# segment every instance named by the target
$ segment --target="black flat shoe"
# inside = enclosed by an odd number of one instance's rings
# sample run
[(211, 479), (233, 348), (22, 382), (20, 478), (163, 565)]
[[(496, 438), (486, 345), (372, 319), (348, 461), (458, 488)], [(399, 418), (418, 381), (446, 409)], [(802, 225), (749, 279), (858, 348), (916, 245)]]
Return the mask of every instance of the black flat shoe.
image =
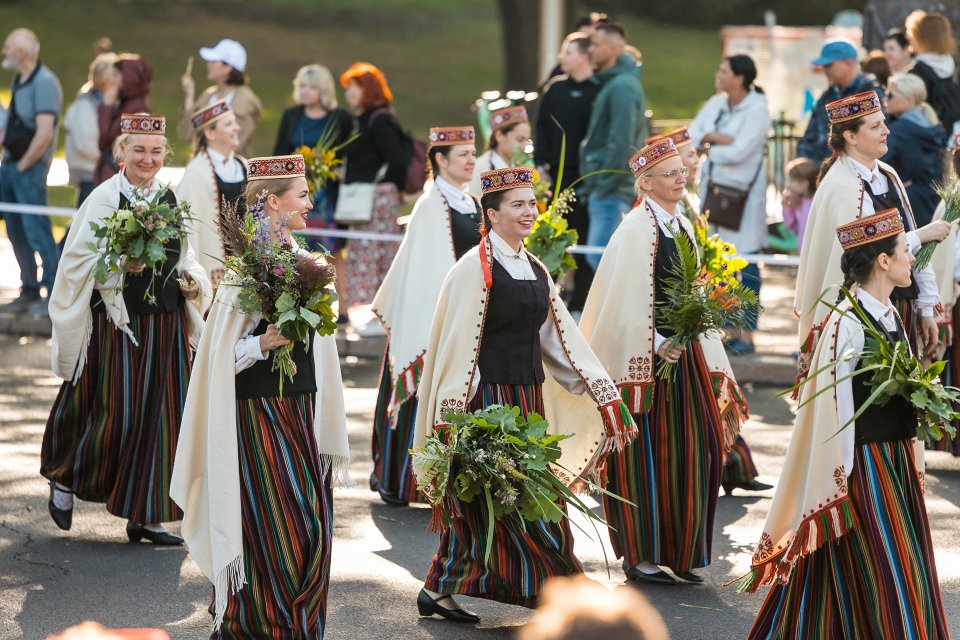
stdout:
[[(51, 481), (50, 486), (50, 497), (48, 501), (48, 507), (51, 517), (57, 526), (62, 530), (69, 531), (72, 525), (72, 519), (73, 509), (60, 509), (55, 506), (54, 499), (55, 483)], [(69, 491), (59, 490), (64, 493), (73, 493)]]
[(451, 595), (441, 595), (435, 600), (427, 593), (425, 589), (421, 589), (417, 599), (417, 603), (419, 615), (423, 617), (428, 617), (435, 614), (453, 622), (468, 623), (479, 623), (480, 617), (473, 613), (458, 607), (454, 609), (448, 609), (438, 604), (438, 602), (448, 599), (452, 599)]
[(369, 487), (371, 491), (379, 491), (379, 484), (374, 471), (369, 478)]
[(725, 495), (732, 495), (733, 489), (740, 489), (745, 491), (756, 492), (768, 490), (773, 488), (773, 485), (760, 482), (755, 479), (744, 482), (726, 482), (722, 483)]
[(154, 544), (168, 546), (175, 546), (184, 544), (184, 539), (166, 532), (155, 532), (147, 529), (141, 525), (128, 522), (126, 526), (126, 532), (129, 540), (134, 543), (138, 543), (142, 538)]
[(699, 584), (704, 582), (704, 578), (690, 570), (682, 572), (678, 572), (674, 571), (675, 575), (685, 581)]
[(625, 570), (625, 575), (628, 581), (664, 585), (671, 585), (676, 583), (675, 579), (662, 570), (652, 574), (648, 574), (635, 567), (630, 567)]
[(409, 505), (408, 501), (404, 500), (392, 495), (388, 494), (381, 490), (379, 486), (376, 489), (382, 501), (387, 504), (395, 506), (401, 506), (405, 507)]

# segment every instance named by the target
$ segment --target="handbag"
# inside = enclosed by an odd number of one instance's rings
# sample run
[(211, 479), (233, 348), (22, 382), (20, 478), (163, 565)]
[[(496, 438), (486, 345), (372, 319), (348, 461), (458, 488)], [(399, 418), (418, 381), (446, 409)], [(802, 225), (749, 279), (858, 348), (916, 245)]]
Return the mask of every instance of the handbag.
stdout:
[(11, 97), (6, 131), (3, 140), (3, 145), (12, 160), (19, 161), (26, 153), (32, 140), (36, 133), (36, 129), (30, 127), (22, 120), (16, 110), (14, 93)]
[[(339, 223), (346, 224), (354, 224), (369, 223), (372, 219), (377, 182), (382, 179), (386, 171), (386, 164), (379, 169), (374, 182), (358, 182), (343, 184), (339, 186), (338, 194), (334, 212), (334, 220)], [(343, 170), (346, 171), (346, 159), (344, 159)]]
[[(745, 190), (718, 183), (711, 179), (707, 180), (706, 194), (701, 205), (701, 213), (708, 215), (708, 221), (713, 224), (736, 231), (740, 229), (745, 211), (745, 205), (750, 192), (757, 180), (763, 167), (763, 157), (761, 156), (758, 168), (748, 186)], [(719, 124), (722, 114), (718, 116), (715, 126)]]

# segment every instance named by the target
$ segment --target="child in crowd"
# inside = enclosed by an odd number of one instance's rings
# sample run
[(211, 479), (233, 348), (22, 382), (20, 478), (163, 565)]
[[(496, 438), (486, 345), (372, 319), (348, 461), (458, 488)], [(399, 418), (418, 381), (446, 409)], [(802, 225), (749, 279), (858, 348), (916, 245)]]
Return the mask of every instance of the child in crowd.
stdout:
[(784, 226), (797, 233), (796, 252), (800, 254), (805, 228), (816, 186), (816, 179), (820, 168), (820, 164), (808, 158), (796, 158), (786, 165), (787, 185), (782, 194), (782, 207)]

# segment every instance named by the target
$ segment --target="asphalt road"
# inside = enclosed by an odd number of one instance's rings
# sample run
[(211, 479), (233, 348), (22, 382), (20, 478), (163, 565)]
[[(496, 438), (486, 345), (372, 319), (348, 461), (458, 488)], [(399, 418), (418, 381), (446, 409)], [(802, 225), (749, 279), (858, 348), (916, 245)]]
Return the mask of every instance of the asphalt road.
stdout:
[[(60, 382), (49, 370), (49, 341), (0, 336), (0, 639), (39, 639), (85, 619), (95, 619), (111, 627), (161, 627), (175, 639), (197, 639), (209, 636), (210, 619), (206, 611), (212, 590), (183, 549), (128, 543), (124, 533), (124, 522), (107, 514), (102, 505), (77, 502), (72, 531), (63, 533), (51, 522), (46, 508), (47, 484), (38, 474), (40, 444), (44, 425)], [(343, 363), (356, 487), (335, 492), (335, 534), (326, 639), (394, 638), (506, 639), (531, 616), (530, 611), (497, 603), (463, 598), (483, 618), (480, 626), (457, 626), (439, 619), (419, 619), (414, 602), (437, 541), (426, 529), (430, 513), (425, 507), (401, 508), (387, 506), (367, 490), (366, 480), (371, 470), (369, 438), (378, 363), (363, 360)], [(745, 573), (769, 503), (770, 493), (720, 498), (711, 566), (704, 570), (705, 586), (642, 587), (668, 624), (675, 639), (720, 639), (745, 637), (763, 595), (742, 595), (722, 584)], [(927, 461), (927, 506), (930, 513), (942, 589), (951, 629), (960, 635), (960, 513), (960, 461), (943, 454), (929, 454)], [(775, 388), (747, 389), (754, 416), (746, 433), (764, 480), (775, 482), (791, 424), (790, 408), (785, 400), (772, 398)], [(608, 578), (601, 544), (577, 531), (576, 550), (591, 577), (613, 588), (623, 583), (619, 563), (612, 561)]]

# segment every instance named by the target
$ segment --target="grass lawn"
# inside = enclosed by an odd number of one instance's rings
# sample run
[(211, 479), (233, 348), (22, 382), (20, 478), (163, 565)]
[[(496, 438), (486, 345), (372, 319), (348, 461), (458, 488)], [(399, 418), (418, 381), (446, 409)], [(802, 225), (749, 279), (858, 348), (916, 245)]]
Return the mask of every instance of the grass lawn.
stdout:
[[(422, 137), (431, 125), (473, 122), (470, 106), (482, 90), (503, 89), (499, 23), (494, 0), (383, 0), (359, 3), (352, 0), (324, 0), (322, 8), (305, 0), (279, 0), (261, 4), (243, 1), (202, 2), (81, 0), (15, 1), (0, 2), (0, 22), (7, 30), (21, 25), (35, 30), (41, 41), (41, 59), (61, 78), (67, 102), (84, 81), (94, 38), (110, 35), (117, 50), (141, 53), (154, 65), (153, 91), (149, 99), (154, 110), (175, 119), (182, 96), (179, 81), (187, 56), (225, 36), (242, 41), (250, 55), (248, 70), (253, 87), (264, 103), (265, 113), (254, 140), (257, 154), (270, 154), (282, 110), (292, 104), (291, 81), (299, 66), (319, 61), (338, 75), (357, 59), (375, 63), (385, 71), (396, 98), (396, 108), (404, 125)], [(719, 61), (719, 31), (668, 27), (627, 18), (624, 22), (631, 40), (644, 53), (644, 84), (649, 106), (659, 118), (689, 118), (712, 92), (712, 73)], [(197, 57), (194, 74), (199, 90), (206, 86), (202, 62)], [(183, 163), (189, 154), (188, 144), (178, 142), (175, 162)], [(3, 72), (1, 97), (6, 105), (10, 75)]]

